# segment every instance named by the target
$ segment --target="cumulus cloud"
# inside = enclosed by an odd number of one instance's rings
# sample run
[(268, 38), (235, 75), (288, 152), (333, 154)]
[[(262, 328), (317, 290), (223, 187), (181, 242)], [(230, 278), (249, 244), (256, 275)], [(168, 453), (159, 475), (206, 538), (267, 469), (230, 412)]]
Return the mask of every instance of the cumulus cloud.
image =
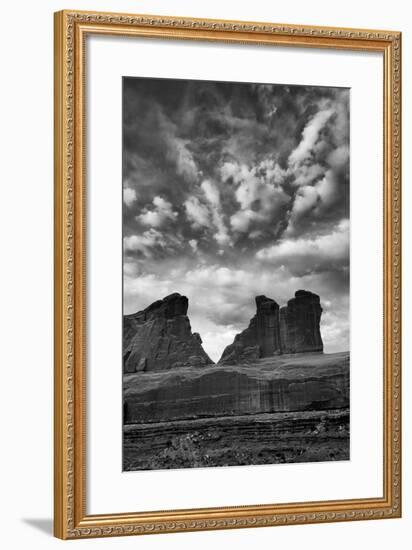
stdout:
[(134, 188), (125, 187), (123, 190), (123, 201), (126, 206), (131, 207), (137, 199), (137, 194)]
[(139, 235), (132, 235), (124, 237), (123, 242), (125, 252), (139, 252), (149, 259), (152, 255), (152, 248), (164, 248), (168, 245), (165, 236), (160, 232), (152, 228)]
[(289, 172), (293, 175), (293, 179), (292, 183), (294, 186), (301, 187), (313, 184), (316, 179), (325, 174), (325, 167), (317, 163), (311, 164), (304, 164), (294, 168), (294, 169)]
[(225, 246), (232, 243), (232, 241), (229, 235), (228, 230), (224, 221), (221, 205), (219, 191), (216, 185), (211, 180), (206, 180), (202, 182), (201, 187), (210, 206), (211, 216), (216, 232), (214, 232), (213, 237), (220, 246)]
[[(289, 218), (287, 227), (285, 231), (285, 235), (292, 236), (302, 232), (302, 227), (306, 230), (318, 220), (322, 220), (322, 216), (326, 217), (333, 207), (342, 200), (342, 190), (336, 173), (332, 170), (327, 170), (319, 180), (313, 185), (307, 185), (300, 187), (296, 193), (293, 204), (289, 214)], [(343, 199), (348, 201), (348, 198)]]
[(317, 101), (318, 111), (308, 121), (303, 129), (299, 143), (292, 151), (288, 158), (288, 171), (291, 185), (296, 188), (285, 231), (286, 235), (295, 236), (302, 234), (312, 225), (345, 216), (349, 208), (349, 108), (348, 104), (349, 96), (346, 90), (337, 90), (328, 98), (323, 98)]
[(256, 254), (257, 259), (275, 266), (282, 266), (295, 275), (300, 276), (309, 273), (333, 270), (348, 269), (349, 253), (349, 220), (345, 219), (340, 222), (331, 233), (313, 238), (300, 238), (296, 240), (288, 239), (283, 240), (272, 246), (259, 250)]
[(187, 218), (191, 224), (194, 229), (198, 229), (202, 227), (209, 228), (210, 221), (210, 217), (208, 208), (203, 204), (199, 200), (196, 196), (189, 196), (187, 200), (184, 203)]
[(198, 250), (198, 241), (196, 239), (192, 239), (188, 241), (189, 246), (190, 246), (194, 253), (195, 252)]
[(320, 200), (320, 209), (324, 209), (328, 207), (333, 205), (339, 198), (339, 187), (337, 179), (335, 174), (332, 170), (328, 170), (322, 179), (316, 183), (315, 188)]
[(266, 158), (254, 167), (248, 167), (243, 164), (237, 164), (233, 162), (225, 162), (221, 168), (221, 174), (223, 181), (232, 180), (235, 185), (234, 197), (241, 208), (231, 216), (230, 223), (233, 230), (242, 233), (247, 232), (251, 226), (269, 222), (276, 218), (278, 211), (289, 202), (290, 197), (284, 190), (281, 185), (286, 175), (286, 171), (281, 169), (272, 159)]
[(197, 179), (198, 171), (195, 162), (192, 155), (186, 146), (185, 142), (175, 137), (168, 142), (169, 146), (168, 157), (176, 162), (177, 173), (182, 176), (189, 181)]
[(231, 227), (236, 231), (243, 233), (248, 231), (251, 222), (259, 218), (259, 214), (257, 212), (247, 209), (243, 210), (240, 210), (231, 216), (230, 221)]
[(201, 183), (201, 187), (204, 193), (207, 200), (210, 204), (216, 208), (220, 208), (220, 198), (219, 191), (217, 187), (214, 183), (209, 180), (206, 180)]
[(289, 159), (289, 163), (293, 165), (296, 164), (301, 163), (309, 157), (318, 139), (320, 132), (333, 113), (333, 109), (326, 109), (320, 111), (309, 120), (302, 133), (302, 138), (298, 146), (291, 153)]
[(161, 197), (157, 196), (153, 198), (153, 202), (154, 208), (150, 209), (149, 208), (145, 208), (142, 213), (137, 217), (142, 224), (147, 226), (156, 227), (160, 227), (164, 225), (166, 221), (174, 221), (178, 215), (177, 212), (173, 211), (173, 207), (171, 203)]
[(289, 219), (287, 228), (285, 232), (286, 235), (294, 235), (301, 219), (308, 220), (308, 215), (316, 206), (318, 201), (319, 195), (315, 187), (311, 186), (302, 186), (297, 192), (295, 196), (292, 208), (289, 215)]
[(327, 163), (333, 168), (337, 170), (341, 170), (347, 166), (349, 159), (349, 147), (346, 143), (334, 149), (328, 154), (327, 159)]

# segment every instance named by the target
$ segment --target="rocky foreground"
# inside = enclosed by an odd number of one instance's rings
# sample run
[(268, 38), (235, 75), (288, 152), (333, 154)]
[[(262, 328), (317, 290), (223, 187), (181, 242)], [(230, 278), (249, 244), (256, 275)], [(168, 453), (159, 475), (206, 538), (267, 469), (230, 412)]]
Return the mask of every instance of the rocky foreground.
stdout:
[(252, 465), (349, 460), (349, 408), (334, 410), (278, 413), (222, 417), (143, 424), (129, 424), (124, 427), (123, 464), (123, 471), (201, 467)]
[(328, 354), (316, 353), (275, 356), (258, 360), (255, 364), (217, 365), (200, 368), (184, 367), (170, 371), (124, 374), (124, 429), (123, 464), (125, 470), (252, 464), (271, 464), (279, 462), (304, 462), (349, 459), (349, 353)]
[(256, 312), (248, 324), (225, 349), (219, 361), (215, 365), (203, 349), (200, 335), (192, 332), (188, 311), (188, 297), (175, 293), (153, 303), (143, 310), (124, 317), (123, 334), (123, 357), (124, 365), (123, 388), (123, 470), (160, 469), (187, 467), (345, 460), (349, 458), (349, 353), (324, 354), (320, 326), (322, 310), (319, 296), (307, 290), (299, 290), (282, 308), (272, 299), (262, 295), (255, 297)]

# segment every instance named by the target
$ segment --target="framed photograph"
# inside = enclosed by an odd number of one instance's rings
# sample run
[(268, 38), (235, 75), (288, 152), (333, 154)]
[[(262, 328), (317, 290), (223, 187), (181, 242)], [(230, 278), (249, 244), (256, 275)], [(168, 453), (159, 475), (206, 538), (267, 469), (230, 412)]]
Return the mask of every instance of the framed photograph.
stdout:
[(401, 516), (401, 202), (401, 36), (400, 32), (89, 12), (62, 11), (55, 14), (55, 536), (65, 539), (389, 518)]

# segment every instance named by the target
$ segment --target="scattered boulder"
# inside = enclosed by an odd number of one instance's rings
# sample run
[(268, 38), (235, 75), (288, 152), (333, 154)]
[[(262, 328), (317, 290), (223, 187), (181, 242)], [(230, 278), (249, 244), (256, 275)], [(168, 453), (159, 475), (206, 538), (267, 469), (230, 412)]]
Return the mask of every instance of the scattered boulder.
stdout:
[(153, 303), (142, 311), (129, 315), (125, 315), (123, 321), (123, 361), (125, 373), (160, 371), (181, 367), (197, 366), (201, 367), (214, 364), (202, 347), (202, 341), (198, 333), (192, 333), (189, 319), (187, 315), (188, 305), (187, 297), (175, 293)]

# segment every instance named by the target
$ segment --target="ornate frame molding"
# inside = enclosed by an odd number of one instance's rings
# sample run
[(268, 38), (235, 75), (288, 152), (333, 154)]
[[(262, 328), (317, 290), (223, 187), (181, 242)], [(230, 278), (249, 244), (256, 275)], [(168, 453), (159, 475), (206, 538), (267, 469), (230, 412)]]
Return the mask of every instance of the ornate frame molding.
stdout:
[[(86, 12), (63, 11), (55, 13), (55, 475), (55, 536), (66, 539), (168, 532), (208, 530), (400, 517), (401, 513), (401, 148), (401, 33), (392, 31), (364, 30), (189, 18)], [(344, 49), (382, 52), (384, 62), (384, 348), (384, 485), (382, 498), (182, 510), (163, 512), (149, 512), (90, 516), (86, 514), (85, 471), (85, 235), (84, 85), (85, 63), (84, 52), (85, 36), (92, 33), (184, 39)]]

